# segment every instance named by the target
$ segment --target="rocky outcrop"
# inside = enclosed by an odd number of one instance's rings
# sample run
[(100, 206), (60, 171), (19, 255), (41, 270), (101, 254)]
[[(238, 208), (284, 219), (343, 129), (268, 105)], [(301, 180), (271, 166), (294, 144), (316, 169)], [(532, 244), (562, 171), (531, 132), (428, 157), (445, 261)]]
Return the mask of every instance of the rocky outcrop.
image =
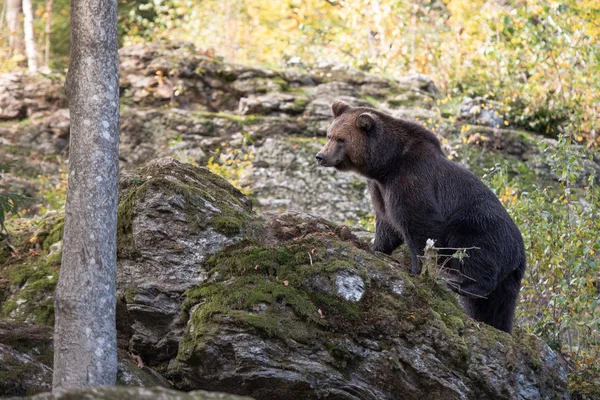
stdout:
[(21, 72), (0, 75), (0, 121), (5, 120), (25, 119), (33, 116), (37, 113), (52, 111), (65, 106), (66, 101), (62, 87), (62, 81), (60, 77), (53, 79), (46, 77), (32, 76)]
[[(139, 45), (121, 48), (121, 128), (120, 157), (122, 170), (134, 169), (157, 157), (169, 156), (203, 165), (213, 158), (213, 167), (252, 195), (257, 209), (301, 210), (355, 226), (368, 223), (370, 216), (364, 181), (353, 175), (315, 169), (314, 156), (321, 145), (331, 118), (330, 105), (334, 99), (341, 99), (354, 106), (371, 106), (401, 118), (420, 121), (439, 135), (448, 154), (481, 175), (501, 159), (505, 160), (509, 173), (518, 174), (524, 189), (535, 183), (550, 183), (556, 180), (556, 173), (543, 155), (542, 145), (555, 145), (555, 140), (512, 129), (504, 123), (511, 120), (509, 111), (499, 102), (480, 98), (466, 99), (459, 105), (442, 105), (438, 90), (431, 78), (421, 75), (410, 75), (393, 79), (373, 75), (348, 66), (326, 63), (304, 68), (292, 68), (280, 71), (232, 64), (205, 55), (186, 45), (158, 44)], [(68, 155), (69, 118), (60, 80), (13, 74), (0, 77), (0, 108), (5, 122), (0, 124), (0, 164), (11, 163), (12, 169), (2, 180), (11, 190), (38, 197), (63, 183)], [(600, 160), (585, 161), (582, 183), (594, 171), (600, 176)], [(38, 176), (48, 177), (42, 184)]]
[[(560, 357), (539, 339), (516, 329), (514, 337), (472, 320), (463, 313), (455, 296), (433, 277), (411, 277), (407, 272), (408, 261), (402, 251), (392, 258), (368, 250), (369, 242), (365, 235), (314, 216), (298, 212), (255, 214), (247, 198), (225, 181), (204, 168), (160, 158), (141, 169), (121, 175), (118, 228), (118, 326), (120, 347), (135, 355), (145, 365), (162, 374), (177, 390), (213, 390), (253, 396), (257, 399), (414, 399), (426, 397), (449, 399), (568, 399), (565, 367)], [(19, 293), (47, 277), (33, 272), (10, 284), (12, 298), (19, 298)], [(45, 235), (45, 248), (52, 247), (52, 234)]]

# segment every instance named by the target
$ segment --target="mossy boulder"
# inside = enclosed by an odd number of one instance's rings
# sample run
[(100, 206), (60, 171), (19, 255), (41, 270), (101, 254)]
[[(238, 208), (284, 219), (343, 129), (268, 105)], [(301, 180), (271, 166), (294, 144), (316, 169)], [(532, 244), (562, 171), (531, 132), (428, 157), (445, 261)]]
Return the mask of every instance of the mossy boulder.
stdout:
[(201, 387), (216, 391), (238, 386), (238, 393), (251, 395), (259, 399), (303, 398), (368, 399), (415, 399), (430, 396), (447, 399), (512, 398), (567, 398), (566, 371), (559, 358), (551, 349), (536, 338), (521, 331), (512, 336), (476, 322), (465, 316), (453, 294), (435, 280), (409, 276), (402, 263), (368, 250), (368, 246), (345, 228), (340, 228), (322, 219), (304, 214), (290, 212), (260, 216), (248, 225), (244, 240), (207, 259), (208, 280), (186, 292), (181, 318), (188, 321), (176, 358), (168, 364), (166, 375), (176, 387), (187, 390)]
[(243, 239), (246, 221), (252, 218), (250, 201), (229, 183), (204, 168), (180, 163), (172, 159), (156, 159), (137, 171), (121, 173), (118, 213), (117, 240), (118, 267), (117, 272), (117, 288), (122, 304), (120, 318), (131, 321), (132, 331), (124, 340), (130, 340), (131, 349), (151, 363), (169, 359), (177, 353), (177, 346), (184, 322), (180, 320), (180, 308), (185, 290), (207, 280), (207, 272), (204, 263), (206, 258)]
[[(517, 329), (513, 336), (473, 321), (464, 314), (454, 295), (433, 278), (409, 276), (406, 268), (409, 264), (402, 251), (394, 258), (369, 251), (369, 242), (360, 234), (321, 218), (297, 212), (254, 214), (248, 199), (235, 188), (206, 169), (166, 158), (154, 160), (139, 170), (121, 173), (118, 216), (118, 299), (117, 322), (120, 348), (137, 355), (143, 364), (164, 375), (175, 388), (188, 391), (198, 389), (223, 391), (265, 399), (303, 398), (362, 399), (413, 399), (426, 397), (450, 399), (510, 398), (533, 399), (568, 399), (565, 368), (559, 356), (538, 339)], [(40, 260), (51, 255), (43, 247), (53, 241), (59, 222), (40, 240)], [(22, 285), (15, 296), (28, 288)]]

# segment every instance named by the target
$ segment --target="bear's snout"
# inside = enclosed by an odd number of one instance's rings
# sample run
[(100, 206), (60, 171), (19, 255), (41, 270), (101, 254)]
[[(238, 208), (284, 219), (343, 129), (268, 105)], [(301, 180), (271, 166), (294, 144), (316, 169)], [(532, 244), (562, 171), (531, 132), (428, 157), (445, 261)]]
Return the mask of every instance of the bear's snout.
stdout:
[(316, 159), (319, 165), (322, 164), (322, 163), (324, 159), (324, 155), (323, 157), (322, 153), (318, 153), (316, 156)]

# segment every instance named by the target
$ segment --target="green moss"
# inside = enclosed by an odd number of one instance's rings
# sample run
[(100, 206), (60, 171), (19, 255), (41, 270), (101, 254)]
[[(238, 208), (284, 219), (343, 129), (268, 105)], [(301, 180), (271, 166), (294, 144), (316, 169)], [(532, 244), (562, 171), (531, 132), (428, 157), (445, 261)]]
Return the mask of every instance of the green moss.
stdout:
[[(329, 318), (335, 318), (338, 323), (358, 321), (362, 318), (362, 310), (360, 304), (346, 301), (336, 296), (325, 294), (312, 292), (310, 296), (315, 305)], [(340, 318), (344, 321), (339, 321)]]
[(127, 304), (131, 304), (134, 303), (136, 292), (134, 288), (126, 288), (124, 292), (124, 298)]
[[(275, 278), (262, 275), (248, 275), (237, 279), (232, 282), (228, 281), (208, 284), (186, 292), (187, 298), (183, 308), (184, 312), (189, 311), (194, 304), (202, 303), (192, 314), (191, 318), (194, 329), (193, 337), (188, 336), (184, 337), (183, 352), (190, 347), (190, 342), (202, 342), (202, 337), (210, 333), (214, 324), (213, 320), (223, 314), (254, 327), (262, 336), (284, 340), (289, 337), (293, 326), (293, 332), (292, 336), (298, 340), (308, 340), (310, 328), (299, 322), (297, 316), (303, 321), (321, 322), (318, 310), (303, 291), (285, 285), (282, 281)], [(289, 308), (288, 312), (282, 311)]]
[(221, 216), (213, 218), (209, 221), (209, 225), (217, 231), (226, 235), (231, 235), (239, 233), (244, 224), (243, 220), (239, 218), (228, 216)]
[(129, 191), (119, 203), (117, 211), (117, 254), (118, 258), (136, 258), (139, 254), (136, 248), (133, 233), (133, 223), (135, 216), (135, 203), (144, 198), (145, 194), (146, 186), (143, 184)]
[(3, 360), (2, 370), (0, 370), (0, 393), (9, 395), (22, 396), (32, 396), (44, 390), (45, 389), (41, 385), (36, 387), (34, 384), (26, 389), (22, 388), (22, 383), (25, 377), (31, 377), (39, 374), (38, 366), (34, 364), (24, 363), (9, 356), (8, 359)]
[(309, 101), (309, 99), (305, 97), (296, 97), (294, 100), (294, 108), (299, 111), (301, 111), (305, 109)]
[(465, 322), (466, 316), (459, 305), (455, 296), (450, 292), (444, 288), (437, 287), (433, 292), (433, 296), (430, 297), (429, 301), (429, 305), (432, 311), (437, 313), (440, 319), (452, 333), (454, 335), (462, 335), (465, 327)]
[(220, 118), (227, 119), (233, 122), (240, 124), (244, 124), (245, 121), (244, 117), (238, 115), (222, 112), (215, 113), (209, 112), (202, 112), (199, 114), (205, 117), (218, 118)]
[(47, 250), (54, 244), (62, 240), (64, 228), (64, 218), (62, 221), (58, 222), (50, 232), (43, 242), (43, 250)]
[(272, 78), (272, 81), (279, 86), (279, 89), (284, 92), (288, 92), (290, 91), (290, 87), (288, 82), (281, 77), (279, 76), (275, 76), (277, 77)]
[(192, 114), (197, 118), (201, 118), (204, 125), (209, 125), (209, 131), (214, 131), (215, 127), (214, 123), (210, 121), (206, 121), (206, 119), (213, 119), (217, 118), (226, 119), (234, 123), (241, 125), (249, 125), (257, 123), (262, 121), (264, 119), (260, 116), (252, 115), (244, 116), (223, 112), (211, 112), (202, 111)]
[[(0, 315), (5, 317), (10, 316), (20, 321), (31, 321), (42, 324), (53, 325), (54, 321), (54, 315), (53, 294), (55, 290), (58, 279), (58, 271), (62, 254), (60, 251), (44, 257), (40, 257), (32, 261), (12, 266), (8, 270), (9, 281), (11, 286), (21, 288), (15, 296), (3, 304)], [(11, 315), (17, 308), (19, 311), (18, 315)]]
[(26, 156), (32, 153), (32, 149), (30, 148), (20, 146), (10, 145), (3, 145), (2, 149), (4, 153), (22, 156)]
[(388, 100), (388, 104), (392, 107), (411, 106), (415, 105), (414, 104), (414, 99), (411, 99), (408, 98), (404, 99), (394, 99)]
[[(218, 280), (187, 291), (182, 314), (191, 313), (193, 332), (187, 332), (180, 346), (180, 356), (189, 361), (194, 349), (201, 348), (222, 321), (234, 319), (255, 329), (260, 335), (285, 341), (291, 338), (297, 341), (309, 343), (325, 331), (340, 332), (346, 331), (356, 324), (362, 322), (367, 303), (346, 301), (336, 295), (316, 290), (312, 287), (315, 277), (325, 287), (334, 287), (331, 274), (339, 270), (354, 269), (369, 283), (367, 269), (355, 260), (356, 247), (328, 236), (304, 236), (300, 241), (293, 242), (288, 246), (275, 248), (263, 247), (249, 239), (208, 259), (204, 265), (210, 269), (209, 276), (217, 276)], [(256, 229), (255, 224), (249, 224), (249, 230)], [(325, 244), (330, 251), (325, 252)]]
[(371, 96), (365, 96), (365, 100), (374, 108), (380, 108), (380, 101), (378, 101), (375, 97)]
[(458, 114), (458, 111), (463, 100), (462, 97), (456, 96), (458, 97), (452, 97), (444, 101), (439, 102), (442, 103), (438, 107), (440, 114), (443, 118), (447, 118), (454, 117)]
[(355, 179), (350, 182), (350, 183), (352, 187), (353, 188), (357, 190), (363, 190), (367, 188), (367, 184), (365, 181), (357, 179)]

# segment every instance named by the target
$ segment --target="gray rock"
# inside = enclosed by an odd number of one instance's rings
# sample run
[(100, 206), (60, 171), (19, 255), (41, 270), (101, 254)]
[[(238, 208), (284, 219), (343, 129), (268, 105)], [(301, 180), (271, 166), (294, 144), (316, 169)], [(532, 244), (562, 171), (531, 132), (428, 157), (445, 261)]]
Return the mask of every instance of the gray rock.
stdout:
[(51, 389), (52, 374), (52, 370), (29, 355), (20, 352), (6, 345), (0, 343), (0, 395), (7, 396), (21, 396), (29, 393), (46, 391)]
[[(47, 326), (7, 321), (0, 321), (0, 397), (11, 396), (22, 396), (50, 390), (52, 386), (52, 368), (53, 356), (52, 329)], [(156, 372), (145, 366), (141, 368), (134, 364), (126, 353), (119, 350), (118, 360), (117, 385), (147, 387), (160, 385), (170, 387), (168, 381)]]
[(325, 216), (340, 225), (348, 220), (357, 222), (371, 210), (370, 201), (365, 180), (356, 175), (318, 167), (314, 157), (324, 144), (314, 139), (296, 139), (279, 136), (265, 138), (263, 144), (255, 146), (253, 166), (243, 174), (240, 181), (242, 186), (250, 188), (259, 203), (259, 209), (270, 210), (300, 210), (315, 215)]
[(361, 106), (370, 107), (371, 105), (365, 100), (349, 96), (337, 96), (324, 94), (323, 97), (318, 97), (309, 103), (304, 114), (305, 116), (322, 120), (326, 120), (330, 124), (332, 117), (331, 106), (332, 102), (336, 99), (344, 101), (352, 106), (356, 107)]
[(8, 74), (0, 74), (0, 120), (23, 119), (29, 117), (38, 112), (43, 111), (49, 111), (65, 107), (66, 100), (62, 86), (62, 82), (54, 81), (48, 78), (22, 73), (10, 73)]
[(324, 83), (336, 81), (339, 82), (345, 82), (356, 85), (373, 84), (382, 83), (387, 84), (388, 80), (379, 76), (361, 71), (344, 64), (334, 63), (322, 63), (317, 65), (310, 71), (316, 81), (319, 81)]
[(335, 275), (335, 282), (337, 294), (346, 300), (352, 302), (356, 302), (360, 301), (365, 291), (365, 284), (360, 275), (354, 273), (350, 270), (342, 271)]
[(313, 93), (315, 97), (322, 98), (336, 98), (344, 96), (356, 98), (359, 97), (359, 93), (355, 86), (345, 82), (333, 81), (325, 83), (319, 85), (315, 88)]
[(280, 93), (272, 93), (266, 95), (258, 96), (244, 97), (240, 99), (238, 112), (244, 115), (252, 114), (265, 115), (273, 113), (298, 114), (303, 111), (307, 100), (290, 94)]
[(122, 400), (225, 400), (253, 400), (249, 397), (232, 395), (223, 393), (200, 391), (195, 391), (188, 393), (180, 392), (160, 387), (145, 388), (137, 387), (120, 387), (107, 387), (80, 389), (61, 390), (51, 393), (44, 393), (23, 399), (38, 400), (68, 400), (72, 399), (109, 400), (117, 399)]
[(507, 127), (505, 123), (507, 119), (506, 115), (507, 111), (505, 106), (496, 101), (492, 101), (479, 97), (473, 99), (468, 97), (466, 97), (459, 107), (457, 119), (465, 121), (474, 124), (486, 126), (493, 128), (503, 129)]
[(390, 113), (393, 117), (414, 121), (426, 121), (429, 119), (435, 119), (439, 116), (433, 111), (418, 107), (405, 107), (401, 106), (390, 109)]
[(396, 81), (399, 85), (407, 89), (411, 89), (419, 91), (428, 93), (434, 95), (438, 95), (439, 91), (432, 78), (428, 76), (420, 74), (413, 74), (397, 78)]
[[(206, 169), (196, 169), (184, 166), (172, 159), (157, 159), (134, 174), (124, 173), (121, 178), (119, 211), (121, 239), (118, 245), (117, 291), (126, 303), (127, 318), (131, 323), (132, 334), (129, 348), (142, 356), (145, 362), (165, 360), (175, 355), (183, 326), (179, 312), (185, 290), (206, 281), (209, 271), (202, 266), (206, 258), (243, 239), (240, 218), (251, 209), (247, 199), (226, 182), (211, 175)], [(221, 197), (215, 197), (211, 194), (219, 193)]]

